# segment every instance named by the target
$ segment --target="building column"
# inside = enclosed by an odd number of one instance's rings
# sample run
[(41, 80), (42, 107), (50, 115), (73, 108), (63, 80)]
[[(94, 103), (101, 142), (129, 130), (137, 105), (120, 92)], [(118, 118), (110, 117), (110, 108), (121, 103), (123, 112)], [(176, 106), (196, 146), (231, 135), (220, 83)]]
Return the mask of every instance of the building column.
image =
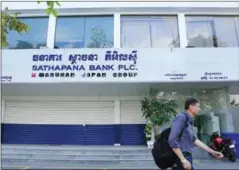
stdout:
[(113, 145), (117, 146), (120, 146), (120, 137), (121, 139), (120, 134), (120, 112), (121, 114), (120, 107), (120, 100), (116, 100), (114, 101), (114, 105), (115, 111), (114, 109), (115, 124), (115, 144)]
[(120, 20), (121, 14), (119, 13), (115, 13), (114, 16), (114, 48), (120, 48), (121, 46), (121, 18)]
[(228, 127), (227, 132), (235, 132), (233, 120), (233, 118), (232, 113), (230, 108), (227, 114), (229, 114), (227, 116), (228, 120), (227, 121)]
[[(114, 112), (115, 116), (115, 144), (113, 145), (117, 146), (120, 146), (120, 138), (121, 140), (120, 133), (120, 112), (121, 114), (120, 107), (120, 100), (115, 100), (114, 105), (115, 103), (115, 108)], [(121, 47), (120, 43), (121, 45), (121, 23), (120, 18), (121, 14), (119, 13), (114, 13), (114, 48), (119, 48)]]
[(57, 18), (52, 14), (50, 14), (49, 19), (48, 25), (47, 40), (47, 45), (46, 43), (47, 48), (52, 48), (54, 49), (55, 36), (56, 28), (56, 22)]
[[(233, 132), (235, 131), (234, 126), (233, 118), (232, 107), (230, 103), (229, 104), (230, 100), (230, 87), (228, 87), (228, 89), (225, 93), (227, 94), (223, 95), (223, 97), (224, 99), (226, 104), (224, 108), (219, 110), (216, 112), (214, 113), (217, 113), (218, 111), (219, 115), (218, 113), (220, 125), (220, 131), (223, 133)], [(218, 100), (220, 100), (219, 98)]]
[(5, 100), (2, 100), (1, 105), (1, 123), (5, 122), (4, 121), (5, 107)]
[(179, 13), (178, 16), (178, 23), (179, 35), (180, 43), (180, 47), (183, 48), (187, 47), (188, 41), (187, 43), (187, 38), (186, 23), (185, 14), (183, 13)]
[[(226, 132), (235, 132), (235, 131), (239, 132), (239, 128), (238, 128), (239, 126), (236, 124), (238, 124), (239, 116), (238, 111), (239, 113), (239, 107), (234, 107), (229, 104), (228, 109), (229, 107), (228, 111), (227, 120), (227, 127)], [(229, 85), (228, 90), (228, 99), (229, 97), (228, 101), (231, 102), (232, 102), (233, 99), (236, 102), (234, 103), (239, 103), (239, 83), (235, 83), (237, 84)]]

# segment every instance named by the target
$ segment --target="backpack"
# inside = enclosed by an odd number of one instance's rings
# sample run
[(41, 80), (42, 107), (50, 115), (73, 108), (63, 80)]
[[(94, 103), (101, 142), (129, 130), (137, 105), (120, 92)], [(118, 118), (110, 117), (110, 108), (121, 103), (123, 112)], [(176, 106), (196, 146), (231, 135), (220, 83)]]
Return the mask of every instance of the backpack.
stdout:
[[(152, 150), (152, 154), (154, 159), (155, 164), (161, 169), (166, 169), (172, 167), (172, 166), (175, 162), (177, 158), (177, 156), (173, 151), (171, 147), (170, 147), (168, 143), (168, 139), (170, 134), (171, 128), (166, 128), (168, 129), (163, 130), (157, 138), (154, 143), (154, 146)], [(180, 139), (184, 130), (187, 126), (188, 118), (186, 114), (187, 113), (182, 113), (186, 116), (186, 120), (185, 125), (181, 132), (179, 136), (179, 140)]]

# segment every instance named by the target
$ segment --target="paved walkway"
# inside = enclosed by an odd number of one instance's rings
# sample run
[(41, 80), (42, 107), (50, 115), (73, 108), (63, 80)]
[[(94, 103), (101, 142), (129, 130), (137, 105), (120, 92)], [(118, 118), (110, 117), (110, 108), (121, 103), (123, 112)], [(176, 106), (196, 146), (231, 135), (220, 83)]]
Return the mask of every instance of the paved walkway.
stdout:
[[(203, 170), (205, 169), (210, 170), (208, 169), (217, 170), (223, 169), (226, 170), (234, 170), (239, 169), (239, 159), (234, 163), (230, 162), (225, 160), (224, 161), (214, 160), (205, 160), (197, 161), (199, 160), (194, 160), (194, 169), (199, 170)], [(97, 166), (97, 165), (85, 167), (73, 167), (69, 168), (65, 167), (40, 167), (43, 168), (44, 170), (57, 169), (80, 169), (100, 169), (104, 170), (117, 169), (126, 169), (143, 170), (141, 169), (148, 170), (158, 170), (158, 168), (153, 164), (141, 164), (141, 166), (139, 162), (139, 165), (122, 165), (118, 167), (113, 166), (109, 167), (110, 166), (101, 167)], [(2, 168), (2, 170), (7, 169), (37, 169), (39, 170), (39, 167), (30, 167), (12, 166), (6, 166)]]
[(194, 160), (194, 165), (195, 169), (226, 169), (224, 170), (231, 169), (236, 169), (238, 170), (239, 168), (239, 159), (235, 162), (230, 162), (227, 160), (226, 159), (222, 161), (218, 160), (214, 159), (216, 160), (205, 160), (197, 161), (199, 160)]

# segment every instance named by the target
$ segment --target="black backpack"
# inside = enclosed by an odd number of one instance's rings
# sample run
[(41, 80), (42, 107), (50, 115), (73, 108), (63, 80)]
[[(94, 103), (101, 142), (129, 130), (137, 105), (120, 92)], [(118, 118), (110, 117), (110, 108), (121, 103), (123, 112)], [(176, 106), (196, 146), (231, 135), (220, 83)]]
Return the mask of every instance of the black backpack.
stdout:
[[(163, 130), (160, 134), (156, 139), (154, 143), (154, 146), (152, 150), (152, 154), (154, 159), (155, 164), (161, 169), (166, 169), (172, 167), (173, 163), (174, 164), (177, 157), (175, 153), (174, 153), (172, 149), (169, 145), (168, 143), (168, 139), (170, 134), (171, 128), (166, 128), (168, 129)], [(188, 118), (186, 114), (187, 113), (182, 113), (186, 116), (186, 120), (185, 125), (181, 132), (179, 136), (180, 139), (184, 130), (187, 126)]]

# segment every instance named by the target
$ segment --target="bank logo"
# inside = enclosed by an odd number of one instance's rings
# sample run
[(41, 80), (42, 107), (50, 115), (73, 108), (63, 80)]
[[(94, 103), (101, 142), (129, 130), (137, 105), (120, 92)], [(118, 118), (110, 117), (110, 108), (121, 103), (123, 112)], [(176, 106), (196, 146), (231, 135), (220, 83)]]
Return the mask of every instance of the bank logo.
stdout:
[(31, 76), (32, 77), (36, 77), (36, 73), (32, 73)]

